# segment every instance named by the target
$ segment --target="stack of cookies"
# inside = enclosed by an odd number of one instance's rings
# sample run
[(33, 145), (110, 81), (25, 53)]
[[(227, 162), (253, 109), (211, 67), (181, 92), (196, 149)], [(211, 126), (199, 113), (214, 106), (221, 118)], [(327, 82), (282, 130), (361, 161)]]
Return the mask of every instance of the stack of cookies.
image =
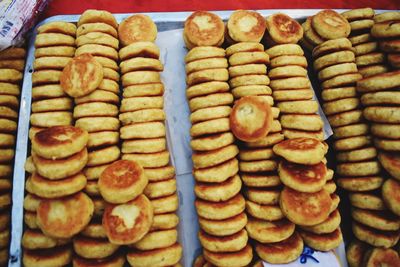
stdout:
[(29, 134), (31, 140), (36, 132), (47, 127), (65, 125), (72, 125), (73, 120), (72, 116), (73, 102), (71, 98), (63, 91), (60, 85), (60, 78), (62, 70), (68, 63), (74, 55), (75, 49), (75, 43), (76, 27), (73, 23), (55, 21), (45, 24), (41, 26), (37, 29), (38, 33), (35, 40), (35, 59), (33, 65), (34, 71), (32, 75), (32, 99), (31, 116), (30, 120), (31, 126)]
[(380, 50), (386, 53), (388, 62), (390, 66), (394, 69), (400, 69), (400, 12), (398, 11), (392, 11), (375, 15), (374, 19), (375, 23), (371, 30), (371, 35), (378, 40)]
[(271, 66), (268, 74), (271, 80), (270, 87), (272, 88), (273, 96), (281, 113), (280, 120), (285, 138), (309, 137), (323, 140), (324, 136), (323, 131), (323, 122), (320, 116), (316, 113), (318, 109), (318, 103), (313, 99), (314, 95), (310, 81), (307, 75), (307, 62), (304, 56), (304, 52), (300, 46), (296, 44), (282, 44), (271, 47), (266, 51), (271, 60)]
[(288, 219), (300, 228), (299, 232), (305, 243), (312, 248), (321, 251), (328, 251), (337, 247), (342, 241), (342, 234), (339, 226), (341, 219), (339, 212), (337, 208), (339, 201), (338, 197), (334, 193), (337, 186), (327, 183), (327, 179), (332, 179), (333, 173), (329, 174), (325, 162), (324, 156), (327, 152), (327, 148), (325, 144), (316, 139), (310, 138), (295, 138), (281, 142), (273, 147), (274, 153), (282, 157), (278, 170), (280, 179), (285, 186), (280, 196), (279, 203), (283, 213)]
[[(361, 102), (364, 107), (363, 113), (365, 118), (371, 122), (371, 132), (373, 136), (374, 144), (378, 151), (378, 158), (380, 163), (387, 173), (385, 176), (392, 178), (387, 180), (383, 183), (381, 196), (387, 208), (388, 209), (397, 216), (392, 216), (389, 212), (384, 211), (374, 212), (372, 211), (358, 210), (358, 216), (354, 219), (366, 225), (386, 234), (386, 236), (393, 238), (388, 242), (381, 242), (375, 241), (372, 244), (370, 240), (360, 237), (360, 239), (372, 245), (385, 247), (391, 247), (396, 243), (399, 238), (400, 221), (398, 216), (400, 216), (398, 193), (400, 186), (399, 180), (400, 178), (399, 171), (400, 157), (399, 134), (400, 112), (398, 98), (399, 93), (396, 90), (400, 84), (400, 71), (371, 76), (357, 82), (357, 91), (362, 94), (361, 98)], [(371, 215), (374, 219), (368, 219)]]
[(22, 239), (22, 246), (24, 247), (23, 262), (25, 266), (33, 266), (42, 265), (61, 266), (69, 264), (72, 259), (72, 249), (70, 245), (71, 238), (83, 230), (89, 222), (93, 214), (93, 203), (85, 193), (81, 192), (86, 185), (86, 178), (82, 171), (88, 160), (87, 143), (89, 134), (85, 131), (71, 126), (54, 126), (38, 132), (32, 139), (32, 159), (33, 163), (29, 170), (33, 172), (26, 182), (26, 189), (28, 193), (24, 201), (24, 208), (30, 212), (25, 217), (27, 227)]
[(121, 102), (119, 119), (123, 123), (119, 133), (122, 140), (122, 159), (136, 162), (144, 168), (144, 173), (149, 182), (143, 192), (143, 197), (150, 200), (154, 213), (154, 217), (150, 222), (150, 231), (145, 232), (130, 246), (127, 256), (128, 262), (133, 266), (173, 266), (180, 261), (182, 254), (182, 248), (177, 239), (177, 228), (179, 220), (175, 213), (178, 208), (178, 200), (174, 167), (170, 163), (170, 154), (167, 148), (163, 94), (164, 86), (159, 75), (163, 69), (163, 65), (159, 59), (160, 55), (160, 50), (154, 43), (157, 36), (157, 27), (150, 17), (143, 15), (133, 15), (122, 21), (119, 27), (121, 43), (126, 46), (119, 51), (121, 61), (120, 66), (122, 75), (123, 97)]
[(347, 247), (346, 252), (347, 262), (350, 267), (368, 266), (372, 266), (375, 264), (390, 266), (400, 266), (400, 258), (398, 252), (394, 249), (380, 248), (372, 247), (365, 243), (359, 241), (356, 239), (350, 243)]
[(20, 84), (22, 80), (25, 63), (25, 57), (26, 51), (22, 48), (10, 48), (0, 52), (0, 222), (0, 265), (5, 265), (8, 260), (8, 247), (10, 232), (9, 228), (10, 222), (11, 185), (13, 174), (13, 163), (15, 151), (15, 145), (18, 115), (20, 88)]
[[(230, 106), (233, 102), (233, 97), (229, 90), (229, 86), (227, 82), (229, 78), (228, 67), (224, 49), (213, 46), (218, 44), (217, 40), (221, 40), (224, 35), (224, 29), (222, 21), (218, 16), (208, 12), (194, 12), (185, 23), (185, 40), (190, 40), (191, 43), (186, 42), (188, 48), (195, 46), (185, 57), (187, 77), (187, 95), (190, 109), (192, 113), (190, 117), (192, 124), (190, 132), (192, 137), (191, 144), (193, 151), (193, 173), (196, 183), (194, 190), (197, 197), (195, 203), (200, 225), (199, 238), (202, 246), (205, 259), (211, 264), (219, 266), (247, 266), (253, 258), (252, 250), (248, 243), (248, 234), (244, 228), (247, 222), (247, 217), (244, 211), (246, 202), (240, 192), (242, 183), (238, 174), (237, 147), (234, 143), (234, 137), (230, 130), (229, 116), (231, 112)], [(212, 22), (215, 26), (210, 26), (208, 22)]]
[(351, 31), (349, 39), (353, 46), (356, 58), (356, 64), (360, 73), (365, 77), (388, 71), (388, 68), (385, 64), (385, 57), (383, 53), (379, 52), (378, 41), (371, 35), (370, 31), (374, 24), (374, 10), (370, 8), (360, 8), (343, 12), (342, 15), (348, 20), (351, 27)]
[(345, 17), (339, 14), (333, 10), (322, 10), (312, 17), (308, 17), (302, 25), (304, 31), (304, 35), (301, 43), (307, 50), (312, 51), (314, 47), (321, 44), (327, 40), (334, 39), (342, 37), (343, 34), (347, 36), (350, 34), (351, 28), (348, 22)]

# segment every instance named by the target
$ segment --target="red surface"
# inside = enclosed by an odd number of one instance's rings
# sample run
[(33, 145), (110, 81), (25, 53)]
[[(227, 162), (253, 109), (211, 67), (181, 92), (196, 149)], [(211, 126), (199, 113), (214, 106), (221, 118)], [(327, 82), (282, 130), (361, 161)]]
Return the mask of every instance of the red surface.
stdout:
[(115, 13), (154, 12), (205, 10), (223, 10), (246, 9), (279, 9), (334, 8), (338, 9), (345, 8), (351, 8), (370, 7), (376, 9), (400, 9), (400, 0), (307, 0), (216, 0), (140, 0), (52, 0), (44, 17), (66, 14), (80, 14), (87, 9), (103, 9)]

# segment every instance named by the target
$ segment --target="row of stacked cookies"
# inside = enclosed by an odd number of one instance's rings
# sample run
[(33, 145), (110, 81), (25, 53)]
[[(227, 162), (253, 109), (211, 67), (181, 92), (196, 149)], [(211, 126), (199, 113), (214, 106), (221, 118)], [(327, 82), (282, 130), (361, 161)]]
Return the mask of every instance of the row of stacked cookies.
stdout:
[(373, 26), (371, 30), (371, 35), (378, 40), (380, 50), (387, 54), (387, 60), (390, 66), (394, 69), (400, 69), (400, 22), (399, 24), (400, 16), (400, 11), (392, 11), (390, 12), (386, 12), (379, 14), (374, 17), (375, 24)]
[(40, 26), (37, 30), (38, 34), (35, 40), (35, 59), (33, 65), (34, 71), (32, 75), (32, 99), (31, 116), (30, 120), (31, 126), (29, 134), (31, 140), (34, 134), (42, 129), (53, 126), (72, 125), (73, 120), (72, 116), (73, 102), (71, 98), (61, 89), (60, 82), (60, 78), (62, 70), (68, 63), (74, 55), (75, 51), (75, 45), (76, 27), (74, 24), (65, 22), (52, 22)]
[(5, 265), (8, 259), (8, 249), (10, 233), (10, 216), (11, 194), (13, 171), (13, 164), (15, 152), (16, 135), (18, 115), (20, 89), (25, 65), (25, 49), (21, 48), (10, 48), (0, 52), (0, 137), (0, 222), (0, 265)]
[[(242, 180), (245, 185), (244, 194), (246, 198), (246, 211), (249, 217), (246, 225), (246, 229), (249, 235), (255, 242), (255, 250), (258, 257), (265, 261), (273, 264), (290, 262), (298, 258), (303, 249), (303, 240), (295, 231), (295, 225), (286, 219), (279, 206), (279, 201), (281, 190), (281, 182), (277, 174), (278, 161), (272, 150), (273, 145), (283, 141), (282, 127), (278, 119), (280, 109), (273, 107), (272, 89), (268, 86), (270, 81), (267, 75), (267, 66), (269, 62), (269, 56), (264, 50), (264, 46), (260, 42), (266, 29), (264, 19), (260, 14), (250, 11), (240, 11), (240, 18), (235, 18), (238, 12), (233, 12), (227, 23), (227, 31), (236, 37), (237, 44), (229, 46), (226, 50), (229, 61), (229, 73), (232, 92), (237, 100), (230, 115), (231, 130), (239, 141), (239, 169)], [(242, 22), (251, 20), (259, 22), (253, 24), (251, 29)]]
[(32, 150), (33, 172), (26, 182), (27, 194), (24, 201), (24, 207), (30, 214), (25, 217), (28, 226), (23, 235), (22, 244), (24, 249), (23, 258), (24, 266), (51, 265), (68, 265), (72, 260), (72, 251), (71, 240), (75, 235), (83, 230), (89, 222), (93, 214), (94, 206), (90, 198), (82, 191), (86, 184), (86, 178), (82, 171), (88, 160), (87, 143), (89, 134), (85, 131), (71, 126), (53, 126), (36, 133), (32, 139)]
[[(234, 142), (234, 137), (230, 130), (229, 116), (233, 99), (228, 82), (229, 77), (228, 66), (225, 50), (217, 47), (224, 41), (224, 25), (221, 19), (214, 14), (207, 12), (195, 12), (188, 17), (185, 23), (184, 38), (186, 45), (190, 50), (185, 58), (187, 77), (187, 96), (191, 113), (190, 118), (192, 125), (190, 132), (192, 139), (190, 143), (193, 151), (193, 174), (196, 181), (194, 190), (196, 195), (195, 205), (199, 219), (200, 230), (198, 235), (202, 246), (205, 259), (211, 264), (219, 266), (247, 266), (253, 258), (252, 250), (248, 243), (248, 235), (245, 229), (247, 217), (244, 211), (245, 207), (245, 201), (241, 193), (242, 182), (238, 174), (238, 161), (236, 157), (239, 151)], [(210, 23), (213, 27), (204, 27)]]
[(75, 126), (85, 130), (89, 133), (88, 141), (89, 159), (83, 171), (88, 179), (85, 191), (92, 199), (95, 208), (93, 217), (87, 228), (73, 239), (73, 245), (75, 253), (73, 263), (79, 266), (89, 264), (104, 264), (114, 262), (122, 265), (125, 261), (124, 257), (118, 251), (120, 244), (110, 242), (107, 231), (102, 223), (103, 216), (106, 205), (103, 195), (99, 188), (99, 178), (106, 168), (119, 159), (120, 155), (119, 140), (119, 122), (118, 117), (119, 95), (118, 50), (119, 46), (118, 33), (118, 25), (113, 15), (109, 12), (93, 10), (87, 10), (80, 17), (77, 23), (76, 53), (73, 63), (64, 68), (63, 73), (62, 86), (74, 100), (73, 116), (75, 120)]
[[(340, 228), (341, 217), (337, 208), (339, 199), (335, 192), (336, 186), (332, 179), (334, 171), (327, 169), (324, 157), (328, 150), (326, 144), (321, 143), (324, 139), (322, 118), (316, 113), (318, 109), (318, 103), (312, 99), (314, 95), (306, 70), (307, 62), (303, 51), (300, 46), (296, 44), (303, 36), (303, 30), (299, 23), (286, 15), (282, 14), (275, 14), (267, 18), (268, 37), (273, 45), (266, 52), (271, 56), (271, 68), (268, 74), (271, 79), (271, 88), (281, 114), (280, 120), (282, 124), (284, 137), (288, 140), (274, 146), (273, 153), (285, 157), (279, 161), (278, 172), (281, 181), (285, 186), (280, 196), (280, 206), (284, 215), (299, 227), (300, 234), (305, 244), (316, 250), (327, 251), (338, 247), (342, 240)], [(292, 206), (303, 202), (304, 209), (297, 210)], [(290, 158), (290, 154), (294, 154), (299, 153), (295, 158)], [(310, 203), (315, 208), (307, 207)], [(314, 199), (319, 201), (312, 203)]]
[(346, 11), (341, 14), (341, 15), (348, 20), (351, 28), (349, 39), (353, 46), (355, 55), (355, 62), (358, 68), (359, 73), (365, 77), (380, 73), (388, 72), (388, 68), (385, 64), (386, 61), (384, 53), (380, 52), (377, 40), (370, 33), (371, 29), (374, 25), (375, 16), (375, 11), (370, 8), (363, 8)]
[[(340, 186), (351, 192), (350, 201), (353, 207), (352, 214), (353, 220), (353, 233), (360, 239), (375, 245), (388, 246), (395, 236), (381, 234), (383, 220), (388, 224), (383, 227), (387, 230), (396, 226), (396, 219), (389, 214), (377, 212), (373, 210), (385, 209), (382, 200), (379, 196), (374, 195), (373, 190), (380, 188), (383, 182), (380, 171), (380, 167), (376, 157), (377, 153), (371, 142), (368, 125), (363, 122), (362, 111), (355, 87), (356, 82), (363, 77), (358, 72), (355, 56), (351, 42), (347, 39), (349, 24), (346, 19), (332, 11), (329, 16), (324, 15), (326, 20), (333, 19), (342, 23), (324, 25), (327, 33), (332, 32), (336, 34), (327, 37), (329, 40), (322, 43), (313, 49), (314, 68), (318, 73), (318, 77), (322, 84), (322, 97), (325, 102), (323, 108), (334, 131), (335, 142), (334, 147), (336, 151), (340, 151), (336, 157), (338, 161), (337, 172), (342, 177), (337, 180)], [(366, 54), (366, 57), (374, 57), (374, 54)]]
[[(149, 231), (142, 236), (129, 248), (127, 256), (128, 262), (133, 266), (177, 266), (182, 256), (182, 248), (178, 241), (177, 227), (179, 222), (176, 212), (178, 208), (178, 200), (175, 174), (175, 170), (170, 161), (170, 154), (167, 147), (164, 106), (164, 86), (161, 80), (160, 73), (163, 69), (163, 65), (160, 60), (160, 50), (154, 42), (157, 36), (157, 28), (155, 24), (149, 17), (142, 15), (134, 15), (123, 20), (120, 25), (120, 36), (122, 44), (126, 46), (119, 51), (123, 90), (119, 119), (122, 124), (120, 131), (120, 136), (122, 140), (122, 159), (138, 162), (144, 169), (144, 173), (148, 180), (148, 184), (144, 189), (144, 194), (151, 202), (154, 214)], [(139, 30), (133, 32), (136, 26)]]

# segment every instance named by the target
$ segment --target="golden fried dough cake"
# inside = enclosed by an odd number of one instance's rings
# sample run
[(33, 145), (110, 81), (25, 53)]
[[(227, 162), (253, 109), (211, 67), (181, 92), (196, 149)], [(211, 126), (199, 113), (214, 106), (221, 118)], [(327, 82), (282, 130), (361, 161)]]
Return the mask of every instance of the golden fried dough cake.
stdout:
[(400, 178), (400, 157), (396, 153), (380, 152), (378, 156), (378, 158), (380, 162), (386, 171), (394, 178), (399, 180)]
[(74, 97), (79, 97), (87, 95), (95, 90), (99, 86), (103, 79), (103, 68), (101, 64), (97, 62), (93, 56), (89, 54), (83, 54), (74, 58), (67, 64), (62, 73), (60, 77), (60, 83), (62, 88), (69, 96)]
[(115, 19), (113, 15), (110, 12), (102, 10), (89, 9), (84, 12), (83, 12), (78, 21), (77, 25), (79, 26), (90, 23), (104, 23), (109, 25), (116, 29), (117, 27), (118, 29), (118, 24)]
[(220, 202), (214, 202), (202, 200), (199, 199), (195, 200), (195, 205), (198, 215), (201, 217), (212, 220), (223, 220), (237, 215), (244, 211), (245, 207), (245, 200), (241, 194), (237, 194), (237, 195), (230, 199), (226, 201)]
[(209, 262), (215, 265), (220, 266), (247, 266), (251, 261), (253, 257), (253, 254), (252, 249), (250, 245), (246, 245), (242, 250), (235, 252), (220, 252), (222, 253), (213, 252), (206, 250), (203, 251), (205, 259)]
[(239, 99), (241, 100), (236, 101), (234, 106), (230, 115), (230, 126), (233, 133), (237, 138), (243, 141), (249, 142), (256, 141), (263, 137), (267, 135), (271, 127), (272, 121), (272, 114), (270, 106), (264, 101), (260, 98), (256, 96), (249, 96)]
[(220, 18), (216, 15), (210, 12), (204, 11), (196, 11), (189, 16), (186, 20), (184, 26), (184, 31), (183, 35), (187, 48), (191, 49), (195, 47), (206, 46), (219, 46), (223, 43), (224, 39), (224, 24)]
[(256, 251), (260, 258), (265, 261), (272, 264), (283, 264), (291, 262), (295, 260), (299, 257), (303, 250), (303, 245), (304, 247), (303, 241), (300, 235), (295, 231), (290, 237), (280, 242), (274, 243), (265, 244), (257, 242), (255, 248)]
[(364, 256), (363, 263), (364, 266), (370, 267), (382, 265), (393, 266), (400, 266), (400, 260), (398, 252), (392, 249), (374, 248), (366, 252)]
[(350, 267), (354, 267), (361, 266), (363, 259), (364, 256), (369, 247), (367, 244), (360, 241), (356, 239), (355, 239), (347, 246), (346, 251), (346, 258), (348, 263)]
[(196, 183), (195, 188), (194, 186), (194, 191), (197, 197), (205, 200), (217, 202), (221, 201), (225, 201), (231, 198), (236, 195), (240, 191), (242, 183), (238, 175), (232, 177), (221, 183)]
[(246, 230), (242, 229), (242, 230), (232, 235), (220, 237), (216, 237), (208, 234), (200, 230), (198, 235), (200, 242), (204, 249), (206, 249), (212, 252), (233, 252), (238, 251), (244, 248), (247, 244), (248, 240), (248, 236)]
[(350, 33), (351, 29), (350, 25), (346, 18), (336, 12), (332, 10), (324, 10), (319, 12), (313, 16), (311, 22), (313, 29), (322, 37), (326, 39), (335, 39), (343, 37), (347, 37)]
[(304, 193), (296, 191), (287, 187), (285, 187), (281, 193), (280, 202), (280, 206), (284, 214), (293, 222), (299, 225), (312, 226), (320, 223), (324, 221), (328, 218), (332, 204), (332, 200), (328, 192), (323, 189), (321, 191), (314, 193)]
[(147, 177), (145, 176), (143, 168), (135, 161), (121, 160), (116, 161), (107, 167), (101, 174), (98, 181), (99, 190), (103, 198), (108, 202), (116, 204), (120, 203), (124, 203), (134, 199), (142, 193), (148, 182)]
[(149, 231), (153, 221), (153, 208), (151, 203), (146, 196), (142, 194), (135, 199), (123, 204), (116, 205), (108, 204), (105, 209), (103, 217), (103, 225), (110, 242), (116, 244), (131, 244), (136, 242), (143, 238), (147, 233)]
[(89, 222), (93, 214), (94, 208), (92, 200), (84, 193), (81, 192), (74, 195), (55, 199), (42, 199), (37, 209), (37, 223), (40, 229), (47, 235), (57, 238), (70, 238), (84, 229)]
[(399, 235), (398, 231), (383, 231), (375, 229), (369, 227), (353, 221), (352, 226), (352, 230), (354, 234), (358, 239), (367, 243), (372, 246), (378, 247), (389, 248), (393, 246), (397, 243), (399, 239)]
[(316, 234), (305, 231), (299, 231), (300, 234), (303, 239), (305, 244), (313, 248), (314, 249), (322, 251), (329, 251), (339, 246), (343, 239), (342, 234), (340, 228), (337, 228), (334, 232), (326, 234)]
[(327, 151), (325, 146), (321, 142), (316, 139), (310, 138), (297, 138), (283, 141), (273, 147), (274, 153), (284, 158), (290, 162), (309, 165), (317, 164), (322, 161)]
[(305, 165), (293, 163), (289, 162), (283, 159), (279, 164), (278, 171), (282, 183), (291, 188), (298, 191), (303, 192), (307, 192), (312, 193), (320, 191), (324, 186), (326, 182), (325, 178), (327, 173), (327, 169), (324, 163), (321, 162), (317, 164), (311, 165)]
[(399, 206), (400, 199), (397, 193), (400, 188), (400, 184), (397, 180), (393, 179), (389, 179), (384, 182), (384, 183), (382, 187), (382, 197), (386, 205), (392, 212), (398, 216), (400, 215), (400, 211)]
[(373, 211), (355, 208), (353, 208), (351, 214), (352, 218), (356, 221), (372, 228), (385, 231), (395, 231), (400, 228), (400, 224), (398, 221), (398, 217), (386, 211)]
[(290, 237), (294, 233), (295, 229), (295, 224), (286, 219), (275, 221), (269, 221), (252, 218), (249, 218), (246, 228), (250, 237), (262, 243), (274, 243), (282, 241)]
[(303, 34), (303, 29), (299, 23), (295, 20), (288, 16), (282, 13), (276, 13), (266, 18), (266, 26), (270, 37), (275, 43), (280, 44), (294, 43), (295, 44), (302, 38)]
[(119, 40), (120, 40), (122, 45), (125, 46), (135, 42), (145, 41), (154, 42), (157, 36), (157, 27), (150, 17), (146, 15), (140, 14), (136, 14), (126, 18), (119, 24), (118, 29)]
[(33, 250), (25, 249), (23, 252), (22, 259), (23, 265), (27, 267), (42, 266), (64, 266), (69, 264), (72, 260), (72, 256), (73, 252), (70, 246), (66, 245), (67, 246), (62, 246), (55, 248), (45, 249)]
[(120, 267), (124, 266), (126, 260), (123, 254), (119, 252), (115, 253), (109, 257), (102, 259), (86, 259), (82, 257), (75, 255), (73, 256), (72, 260), (73, 266), (80, 267), (92, 267), (96, 266), (109, 267)]
[(207, 233), (214, 236), (227, 236), (232, 235), (238, 232), (243, 229), (246, 225), (248, 220), (247, 221), (247, 216), (245, 212), (242, 212), (237, 215), (226, 219), (221, 220), (217, 220), (207, 219), (199, 216), (199, 224), (201, 229)]
[(340, 225), (341, 221), (341, 217), (338, 209), (336, 209), (332, 212), (331, 212), (327, 220), (319, 224), (311, 226), (302, 226), (301, 229), (302, 229), (309, 232), (317, 234), (325, 234), (334, 232)]
[(266, 25), (265, 20), (260, 14), (254, 11), (242, 10), (235, 10), (231, 15), (228, 20), (227, 25), (227, 37), (232, 43), (241, 42), (260, 42), (263, 36), (266, 29)]
[(76, 236), (73, 240), (73, 244), (74, 252), (78, 255), (85, 258), (90, 259), (96, 259), (109, 257), (113, 254), (118, 250), (119, 246), (111, 243), (106, 239), (102, 239), (86, 237), (82, 236)]
[(151, 266), (157, 267), (168, 266), (173, 266), (178, 263), (182, 255), (182, 246), (178, 243), (176, 243), (171, 246), (164, 248), (157, 249), (144, 251), (134, 250), (130, 250), (127, 254), (127, 259), (128, 263), (132, 266), (142, 267)]

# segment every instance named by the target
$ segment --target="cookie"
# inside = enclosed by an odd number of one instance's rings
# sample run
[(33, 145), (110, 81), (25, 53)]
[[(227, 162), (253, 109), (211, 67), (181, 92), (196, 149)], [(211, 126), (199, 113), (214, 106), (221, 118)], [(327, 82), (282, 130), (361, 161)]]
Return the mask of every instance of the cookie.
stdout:
[(154, 42), (157, 36), (157, 28), (155, 24), (149, 16), (141, 14), (135, 14), (124, 19), (118, 26), (118, 35), (122, 45), (125, 46), (135, 42), (145, 41)]

